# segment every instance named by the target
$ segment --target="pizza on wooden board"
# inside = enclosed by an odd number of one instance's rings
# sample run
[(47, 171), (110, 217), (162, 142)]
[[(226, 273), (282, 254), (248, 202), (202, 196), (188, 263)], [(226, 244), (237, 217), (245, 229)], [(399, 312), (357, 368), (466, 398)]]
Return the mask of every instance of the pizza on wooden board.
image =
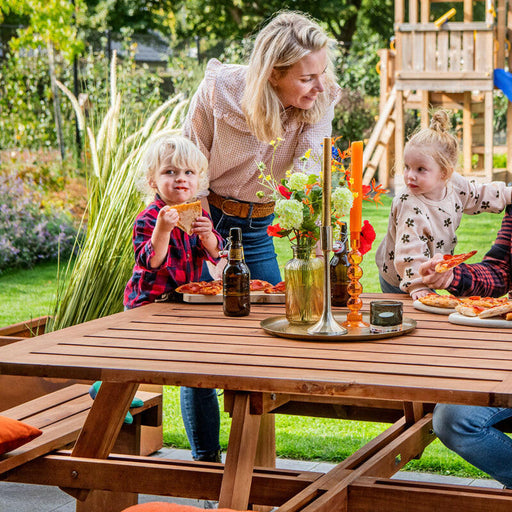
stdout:
[(216, 295), (222, 293), (223, 285), (221, 280), (206, 282), (208, 281), (194, 282), (187, 283), (177, 287), (175, 291), (178, 293), (196, 294), (209, 295)]
[[(178, 293), (212, 295), (222, 294), (223, 285), (221, 280), (208, 282), (204, 281), (198, 282), (191, 282), (177, 287), (175, 291)], [(284, 286), (280, 283), (274, 286), (268, 281), (254, 279), (250, 281), (250, 291), (254, 292), (257, 291), (263, 291), (267, 293), (284, 293)]]
[(176, 205), (171, 207), (179, 213), (179, 220), (177, 226), (189, 235), (192, 235), (192, 226), (196, 219), (202, 215), (202, 207), (200, 201), (196, 201), (191, 203), (187, 203)]
[(477, 250), (473, 250), (472, 252), (455, 255), (451, 255), (447, 254), (443, 255), (443, 261), (439, 262), (435, 267), (435, 271), (439, 273), (445, 272), (457, 266), (461, 263), (465, 261), (473, 256), (477, 253)]

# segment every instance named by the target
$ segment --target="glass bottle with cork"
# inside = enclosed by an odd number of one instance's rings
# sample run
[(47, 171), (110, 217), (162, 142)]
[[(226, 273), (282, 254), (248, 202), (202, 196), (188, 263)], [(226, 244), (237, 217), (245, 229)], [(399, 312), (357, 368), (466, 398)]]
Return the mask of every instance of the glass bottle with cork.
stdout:
[(347, 288), (350, 281), (347, 274), (348, 269), (350, 265), (348, 259), (348, 240), (347, 227), (346, 223), (341, 223), (339, 240), (333, 246), (333, 255), (330, 262), (331, 296), (331, 303), (335, 306), (346, 306), (347, 302), (350, 297)]
[(242, 242), (242, 234), (240, 228), (231, 228), (230, 231), (229, 241), (230, 245), (228, 255), (228, 262), (223, 272), (223, 308), (225, 316), (247, 316), (250, 312), (250, 272), (245, 262), (244, 258)]

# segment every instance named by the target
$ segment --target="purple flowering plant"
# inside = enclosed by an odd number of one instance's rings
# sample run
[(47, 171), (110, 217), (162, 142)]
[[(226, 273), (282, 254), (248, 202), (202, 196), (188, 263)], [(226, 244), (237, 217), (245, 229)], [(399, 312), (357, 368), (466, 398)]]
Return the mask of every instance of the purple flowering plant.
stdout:
[(27, 266), (32, 266), (38, 262), (69, 257), (72, 253), (76, 243), (78, 231), (69, 215), (50, 206), (42, 207), (33, 183), (28, 183), (15, 175), (2, 175), (0, 179), (0, 273), (11, 268)]

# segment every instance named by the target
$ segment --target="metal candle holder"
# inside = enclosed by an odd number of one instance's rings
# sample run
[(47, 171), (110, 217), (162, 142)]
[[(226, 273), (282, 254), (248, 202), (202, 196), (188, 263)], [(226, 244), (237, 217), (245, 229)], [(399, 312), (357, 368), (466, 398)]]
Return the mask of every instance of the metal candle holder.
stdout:
[(306, 331), (310, 334), (333, 335), (339, 335), (346, 334), (347, 330), (338, 323), (332, 315), (331, 306), (330, 265), (329, 266), (330, 253), (332, 249), (331, 205), (331, 137), (325, 137), (323, 143), (323, 182), (322, 205), (322, 224), (320, 236), (321, 246), (324, 258), (324, 295), (323, 312), (319, 321)]

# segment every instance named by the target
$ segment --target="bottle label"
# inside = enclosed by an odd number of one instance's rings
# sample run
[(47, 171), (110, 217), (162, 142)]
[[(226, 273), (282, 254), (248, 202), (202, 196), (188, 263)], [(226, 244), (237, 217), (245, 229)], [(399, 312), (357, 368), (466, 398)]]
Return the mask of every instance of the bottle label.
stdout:
[(231, 248), (230, 251), (229, 255), (229, 259), (232, 260), (242, 261), (243, 259), (243, 248)]

